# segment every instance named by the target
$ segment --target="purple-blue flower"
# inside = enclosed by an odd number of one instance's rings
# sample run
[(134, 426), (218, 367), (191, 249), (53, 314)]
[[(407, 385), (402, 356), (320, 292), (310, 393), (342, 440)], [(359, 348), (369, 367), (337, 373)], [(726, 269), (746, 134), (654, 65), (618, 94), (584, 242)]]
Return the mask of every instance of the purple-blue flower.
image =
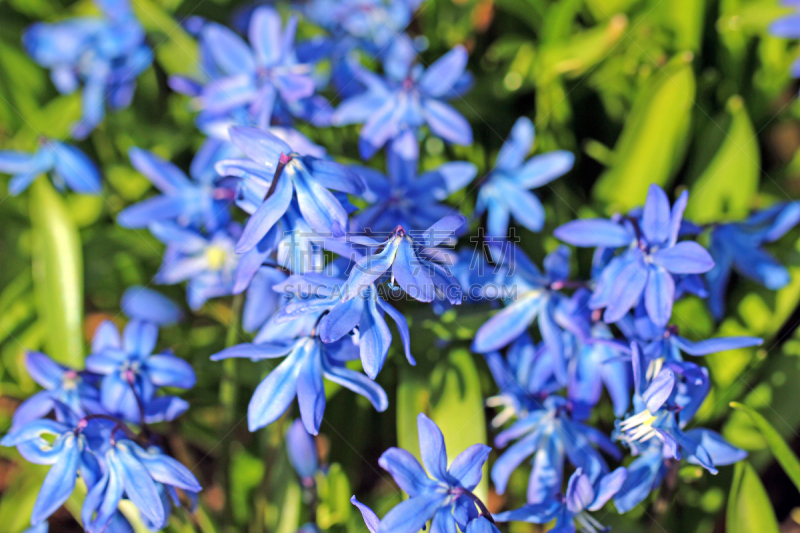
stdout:
[(561, 176), (572, 168), (574, 161), (574, 154), (561, 150), (535, 156), (525, 161), (534, 143), (534, 126), (527, 117), (521, 117), (516, 122), (509, 137), (505, 142), (497, 156), (494, 168), (482, 183), (479, 192), (475, 212), (477, 217), (487, 211), (487, 235), (498, 238), (507, 237), (510, 216), (531, 231), (537, 232), (541, 230), (545, 219), (544, 209), (538, 198), (528, 190), (540, 187)]
[(640, 216), (621, 217), (616, 220), (594, 219), (579, 219), (563, 225), (555, 230), (554, 235), (565, 242), (582, 247), (627, 248), (622, 254), (611, 259), (598, 276), (594, 293), (589, 303), (592, 309), (605, 308), (604, 319), (608, 324), (618, 321), (643, 298), (647, 312), (655, 324), (663, 327), (670, 320), (675, 292), (675, 283), (673, 275), (706, 273), (715, 265), (712, 257), (702, 246), (692, 241), (677, 242), (688, 195), (685, 190), (671, 208), (666, 193), (654, 183), (650, 187), (644, 208)]
[[(421, 412), (417, 417), (421, 459), (424, 469), (413, 455), (404, 449), (390, 447), (379, 459), (380, 466), (390, 473), (401, 490), (408, 494), (409, 498), (391, 509), (376, 526), (377, 533), (415, 533), (424, 527), (427, 521), (432, 519), (431, 532), (455, 531), (457, 525), (461, 531), (466, 531), (469, 523), (488, 512), (483, 504), (472, 492), (481, 480), (483, 466), (492, 450), (484, 444), (474, 444), (453, 459), (449, 467), (444, 438), (437, 425)], [(370, 517), (370, 521), (374, 527), (374, 520)]]
[(292, 466), (305, 485), (314, 484), (313, 478), (319, 467), (316, 445), (314, 439), (306, 430), (301, 420), (294, 420), (286, 434), (286, 448), (289, 459)]
[(194, 371), (187, 362), (168, 352), (153, 354), (158, 336), (158, 328), (155, 324), (133, 319), (126, 325), (121, 338), (117, 328), (111, 321), (105, 321), (99, 326), (92, 341), (92, 353), (86, 358), (86, 367), (90, 371), (103, 376), (100, 388), (100, 399), (107, 412), (131, 422), (147, 423), (161, 419), (171, 420), (186, 410), (188, 404), (179, 398), (168, 396), (155, 396), (157, 387), (177, 387), (187, 389), (194, 386), (196, 379)]
[(10, 195), (17, 195), (27, 189), (34, 180), (42, 174), (49, 174), (54, 184), (59, 190), (70, 189), (81, 194), (100, 194), (102, 187), (99, 171), (93, 162), (80, 150), (75, 146), (51, 139), (41, 138), (38, 150), (33, 153), (29, 153), (11, 150), (0, 150), (0, 172), (13, 175), (8, 185)]
[(117, 220), (121, 226), (129, 228), (143, 228), (154, 222), (161, 221), (174, 221), (181, 226), (207, 230), (212, 232), (225, 225), (230, 219), (229, 207), (235, 197), (235, 191), (218, 183), (219, 176), (214, 169), (214, 164), (218, 161), (238, 154), (237, 150), (228, 143), (211, 139), (206, 141), (197, 153), (190, 168), (191, 180), (178, 167), (150, 152), (134, 147), (129, 150), (129, 156), (134, 168), (144, 175), (163, 193), (128, 207), (119, 213)]
[(103, 16), (79, 17), (56, 23), (36, 23), (23, 34), (23, 43), (27, 51), (36, 62), (51, 70), (51, 79), (59, 92), (65, 94), (73, 92), (83, 85), (81, 120), (73, 126), (72, 136), (79, 139), (86, 137), (104, 118), (106, 102), (112, 110), (129, 106), (136, 86), (136, 77), (152, 63), (152, 52), (145, 40), (145, 34), (126, 0), (97, 0)]
[[(339, 236), (343, 235), (348, 226), (348, 213), (330, 189), (352, 194), (362, 194), (364, 190), (363, 180), (345, 166), (332, 161), (299, 155), (275, 135), (253, 127), (236, 127), (231, 129), (231, 141), (251, 160), (229, 160), (218, 163), (217, 167), (221, 174), (242, 178), (238, 197), (245, 202), (244, 207), (251, 215), (236, 246), (236, 253), (245, 253), (256, 247), (288, 210), (295, 200), (300, 212), (310, 228), (316, 232)], [(254, 203), (250, 191), (254, 190), (260, 191), (260, 202)]]
[(341, 385), (367, 398), (379, 412), (383, 412), (388, 406), (388, 397), (380, 386), (362, 374), (346, 367), (345, 362), (358, 358), (358, 352), (349, 337), (330, 345), (325, 344), (318, 338), (307, 334), (290, 341), (284, 339), (280, 341), (235, 345), (212, 356), (214, 361), (232, 357), (247, 358), (255, 361), (286, 356), (257, 387), (248, 405), (248, 426), (251, 432), (277, 421), (297, 396), (301, 418), (306, 430), (313, 435), (318, 435), (326, 404), (323, 377)]
[(368, 159), (387, 142), (408, 134), (415, 134), (423, 125), (427, 125), (432, 133), (453, 144), (468, 145), (472, 143), (472, 131), (468, 122), (453, 108), (442, 100), (451, 96), (452, 91), (464, 74), (468, 56), (466, 49), (459, 45), (425, 69), (421, 64), (412, 64), (415, 55), (412, 50), (407, 54), (403, 54), (403, 60), (387, 64), (385, 78), (364, 70), (360, 71), (357, 78), (366, 87), (365, 91), (343, 101), (333, 114), (333, 121), (335, 125), (363, 124), (360, 134), (359, 146), (361, 158)]
[(550, 531), (560, 533), (574, 533), (576, 529), (586, 533), (597, 533), (609, 530), (589, 514), (590, 511), (598, 511), (618, 492), (628, 476), (628, 472), (624, 466), (593, 481), (580, 467), (570, 477), (565, 495), (558, 494), (553, 498), (540, 503), (530, 504), (515, 510), (500, 513), (495, 517), (499, 522), (520, 521), (542, 524), (555, 520), (555, 527)]
[(790, 282), (789, 271), (761, 247), (766, 244), (777, 240), (800, 222), (800, 202), (784, 202), (753, 214), (744, 221), (717, 225), (712, 228), (710, 251), (716, 266), (706, 273), (709, 290), (709, 307), (714, 317), (720, 320), (724, 313), (726, 292), (731, 272), (734, 270), (772, 290), (780, 289)]
[(122, 296), (120, 306), (123, 312), (130, 318), (152, 323), (162, 326), (168, 326), (176, 323), (183, 318), (183, 312), (175, 302), (156, 291), (140, 285), (129, 286)]

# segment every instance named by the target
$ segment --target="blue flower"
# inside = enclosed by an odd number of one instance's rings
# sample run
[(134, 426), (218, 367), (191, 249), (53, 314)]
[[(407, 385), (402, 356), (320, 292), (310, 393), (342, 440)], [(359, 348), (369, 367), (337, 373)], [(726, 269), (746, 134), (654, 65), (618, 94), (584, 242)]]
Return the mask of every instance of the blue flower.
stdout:
[(474, 444), (457, 456), (449, 467), (443, 435), (435, 423), (421, 412), (417, 418), (421, 458), (425, 468), (407, 451), (399, 448), (389, 448), (379, 459), (380, 466), (390, 473), (399, 487), (409, 495), (409, 499), (397, 505), (384, 516), (377, 527), (377, 533), (415, 533), (424, 527), (427, 521), (432, 519), (431, 532), (455, 531), (457, 525), (461, 531), (466, 531), (468, 524), (482, 514), (490, 516), (484, 505), (472, 492), (481, 480), (482, 468), (491, 450), (487, 445)]
[(78, 471), (91, 468), (94, 458), (88, 450), (86, 437), (73, 426), (47, 419), (42, 419), (29, 422), (5, 435), (0, 442), (3, 446), (15, 446), (25, 459), (35, 464), (52, 465), (44, 480), (34, 505), (31, 520), (32, 525), (39, 524), (52, 514), (67, 500), (74, 490)]
[(345, 362), (358, 358), (358, 353), (350, 339), (346, 338), (332, 345), (326, 345), (319, 338), (311, 336), (301, 336), (292, 342), (265, 342), (258, 344), (241, 344), (226, 349), (212, 356), (214, 361), (232, 357), (249, 358), (254, 361), (286, 356), (257, 387), (248, 405), (248, 426), (251, 431), (255, 431), (277, 420), (288, 408), (297, 395), (302, 420), (306, 430), (313, 435), (318, 435), (326, 404), (323, 377), (341, 385), (367, 398), (380, 413), (388, 407), (388, 399), (383, 389), (364, 375), (345, 366)]
[(619, 452), (608, 438), (598, 430), (572, 419), (568, 401), (558, 396), (549, 396), (541, 403), (539, 408), (526, 413), (520, 413), (518, 420), (496, 436), (495, 443), (496, 447), (503, 447), (513, 440), (519, 439), (503, 453), (492, 466), (491, 477), (498, 495), (504, 493), (511, 474), (527, 458), (531, 456), (533, 466), (528, 487), (527, 499), (529, 503), (541, 503), (553, 499), (561, 488), (565, 456), (577, 468), (581, 468), (593, 482), (609, 471), (605, 461), (594, 446), (600, 447), (603, 451), (616, 458), (620, 456)]
[(91, 412), (103, 412), (100, 402), (100, 396), (92, 381), (92, 376), (84, 372), (79, 372), (65, 367), (55, 362), (43, 353), (28, 350), (25, 355), (25, 367), (32, 379), (45, 389), (33, 395), (22, 403), (14, 413), (12, 421), (12, 431), (31, 421), (44, 417), (55, 409), (58, 420), (63, 421), (65, 415), (64, 408), (81, 416)]
[(65, 94), (73, 93), (83, 83), (82, 108), (82, 119), (73, 127), (72, 136), (80, 139), (86, 137), (104, 118), (106, 100), (112, 109), (120, 109), (128, 106), (132, 99), (136, 83), (136, 77), (152, 63), (152, 52), (145, 42), (145, 33), (133, 14), (127, 1), (104, 0), (96, 2), (103, 12), (104, 17), (80, 17), (56, 23), (36, 23), (23, 34), (23, 43), (28, 52), (37, 63), (51, 70), (51, 78), (58, 91)]
[(720, 319), (724, 313), (726, 291), (731, 271), (734, 270), (772, 290), (780, 289), (790, 282), (789, 271), (761, 247), (765, 244), (776, 241), (797, 224), (800, 220), (800, 202), (785, 202), (751, 215), (746, 221), (718, 225), (712, 228), (710, 251), (716, 265), (706, 275), (709, 287), (709, 307), (715, 318)]
[(286, 435), (286, 448), (290, 462), (297, 473), (305, 485), (313, 485), (314, 481), (314, 476), (318, 469), (318, 459), (316, 445), (314, 439), (306, 430), (301, 420), (295, 420), (291, 425)]
[(559, 495), (542, 503), (530, 504), (518, 509), (501, 513), (495, 516), (498, 521), (520, 521), (543, 524), (556, 520), (555, 526), (551, 531), (561, 533), (574, 533), (578, 524), (577, 529), (585, 533), (597, 533), (609, 530), (588, 514), (588, 511), (598, 511), (618, 492), (628, 476), (627, 468), (621, 467), (594, 481), (579, 468), (570, 477), (565, 496)]
[(422, 232), (407, 233), (403, 226), (398, 226), (384, 242), (378, 242), (368, 237), (354, 236), (348, 238), (353, 242), (372, 247), (379, 250), (358, 260), (350, 273), (349, 277), (342, 290), (342, 301), (350, 300), (391, 271), (390, 281), (393, 286), (396, 282), (406, 294), (419, 301), (430, 302), (434, 300), (438, 293), (454, 304), (460, 303), (461, 297), (460, 285), (445, 267), (425, 258), (424, 248), (432, 248), (446, 241), (452, 241), (455, 233), (466, 221), (465, 217), (458, 215), (451, 215), (443, 218)]
[(161, 266), (155, 277), (156, 282), (162, 284), (174, 284), (187, 281), (187, 298), (190, 308), (194, 310), (200, 309), (208, 299), (232, 294), (236, 269), (239, 259), (234, 250), (240, 226), (231, 223), (228, 228), (222, 228), (208, 236), (188, 228), (183, 228), (173, 223), (156, 222), (149, 225), (154, 236), (167, 245)]
[(338, 341), (347, 335), (353, 333), (352, 341), (358, 345), (360, 357), (364, 371), (371, 379), (375, 379), (385, 363), (392, 340), (392, 336), (383, 314), (388, 314), (394, 321), (400, 334), (406, 357), (412, 365), (416, 364), (410, 352), (410, 338), (408, 324), (405, 317), (379, 296), (379, 290), (374, 284), (364, 287), (354, 298), (344, 299), (341, 293), (344, 280), (336, 277), (326, 277), (319, 275), (312, 275), (302, 278), (292, 277), (274, 287), (276, 291), (296, 297), (288, 303), (275, 315), (278, 322), (293, 320), (302, 315), (323, 313), (318, 323), (319, 338), (327, 344)]
[(294, 49), (294, 40), (298, 18), (291, 16), (283, 29), (280, 16), (274, 8), (263, 6), (253, 12), (248, 29), (249, 47), (239, 36), (229, 29), (216, 23), (206, 23), (201, 33), (201, 48), (206, 54), (206, 62), (202, 65), (206, 75), (212, 78), (201, 90), (197, 100), (203, 110), (213, 113), (226, 113), (245, 106), (258, 125), (265, 128), (269, 125), (276, 103), (290, 105), (312, 95), (315, 89), (311, 65), (297, 63)]
[(476, 333), (472, 348), (476, 353), (485, 353), (498, 350), (512, 342), (524, 332), (534, 320), (538, 319), (539, 329), (545, 342), (552, 354), (559, 361), (564, 361), (564, 346), (562, 330), (558, 323), (557, 309), (565, 298), (559, 291), (564, 286), (569, 274), (569, 249), (564, 246), (559, 247), (548, 255), (544, 261), (545, 271), (544, 275), (517, 247), (507, 247), (508, 259), (503, 261), (508, 267), (508, 277), (516, 291), (513, 299), (499, 312), (482, 325)]
[[(355, 216), (355, 221), (360, 227), (373, 233), (386, 233), (398, 226), (416, 229), (427, 228), (440, 219), (452, 212), (453, 208), (439, 203), (453, 193), (461, 189), (475, 177), (477, 169), (472, 163), (458, 161), (445, 163), (434, 169), (417, 176), (417, 159), (413, 157), (413, 150), (407, 150), (397, 145), (408, 141), (404, 140), (391, 144), (387, 151), (388, 177), (370, 168), (364, 167), (352, 167), (367, 183), (367, 193), (365, 197), (372, 205)], [(407, 151), (412, 151), (412, 156), (407, 156)], [(415, 138), (410, 141), (416, 143)]]
[(232, 142), (252, 160), (230, 160), (217, 163), (221, 174), (234, 175), (243, 179), (240, 187), (239, 198), (251, 204), (250, 195), (241, 189), (265, 189), (253, 211), (236, 246), (236, 253), (244, 253), (256, 247), (287, 211), (295, 199), (304, 219), (312, 230), (337, 236), (343, 235), (348, 225), (348, 214), (342, 204), (328, 189), (332, 189), (352, 194), (362, 194), (364, 190), (363, 182), (356, 174), (338, 163), (309, 156), (301, 156), (273, 134), (253, 127), (234, 127), (230, 133)]
[(624, 253), (610, 260), (597, 278), (597, 285), (589, 304), (592, 309), (605, 308), (603, 319), (609, 324), (619, 320), (644, 297), (645, 308), (653, 322), (660, 326), (665, 326), (670, 319), (675, 292), (674, 274), (696, 274), (708, 272), (715, 265), (711, 256), (701, 245), (691, 241), (677, 242), (683, 214), (688, 198), (688, 192), (684, 191), (670, 210), (669, 200), (661, 188), (654, 184), (650, 188), (641, 217), (630, 216), (616, 221), (601, 219), (585, 219), (572, 221), (556, 229), (553, 235), (566, 242), (578, 246), (613, 248), (628, 247)]
[(0, 151), (0, 172), (13, 175), (8, 185), (9, 194), (17, 195), (27, 189), (34, 180), (42, 174), (48, 173), (53, 181), (54, 185), (60, 190), (68, 188), (82, 194), (100, 194), (102, 188), (99, 171), (92, 161), (82, 152), (74, 146), (51, 139), (41, 138), (39, 149), (32, 154), (18, 151), (6, 150)]
[(194, 475), (178, 461), (162, 453), (160, 449), (154, 446), (144, 449), (135, 442), (112, 431), (110, 439), (103, 452), (97, 451), (99, 458), (102, 474), (89, 489), (82, 508), (82, 520), (87, 533), (102, 533), (113, 519), (120, 501), (124, 497), (128, 498), (139, 510), (146, 526), (151, 530), (159, 530), (166, 526), (171, 509), (170, 499), (175, 505), (181, 505), (175, 488), (194, 494), (202, 489)]
[(365, 91), (343, 101), (333, 114), (333, 123), (339, 125), (364, 123), (360, 133), (359, 147), (362, 159), (368, 159), (387, 142), (408, 133), (414, 133), (427, 123), (432, 133), (449, 142), (460, 145), (472, 144), (472, 131), (467, 121), (454, 109), (442, 100), (451, 96), (451, 92), (463, 75), (468, 57), (466, 49), (459, 45), (425, 69), (419, 64), (411, 66), (414, 56), (413, 49), (407, 54), (403, 54), (403, 59), (385, 67), (387, 77), (383, 78), (362, 70), (357, 78), (367, 87)]
[(181, 226), (204, 229), (212, 232), (225, 225), (230, 219), (228, 208), (235, 198), (235, 191), (215, 183), (220, 178), (214, 170), (214, 165), (217, 161), (236, 155), (237, 151), (228, 143), (211, 139), (206, 141), (196, 155), (190, 169), (191, 180), (179, 168), (150, 152), (134, 147), (129, 150), (129, 156), (134, 167), (148, 178), (163, 194), (148, 199), (128, 207), (119, 213), (117, 220), (120, 225), (129, 228), (143, 228), (154, 222), (161, 221), (175, 221)]
[(138, 320), (133, 320), (127, 324), (121, 339), (117, 328), (111, 321), (105, 321), (98, 327), (92, 342), (92, 353), (86, 358), (86, 368), (92, 372), (104, 376), (100, 388), (101, 403), (109, 413), (133, 422), (152, 422), (159, 418), (169, 420), (181, 414), (189, 406), (183, 400), (167, 396), (155, 397), (156, 388), (168, 386), (188, 389), (194, 386), (196, 379), (194, 371), (188, 363), (168, 352), (153, 354), (158, 334), (158, 328), (155, 324)]
[(516, 121), (508, 140), (506, 140), (497, 156), (494, 169), (482, 183), (478, 196), (475, 212), (477, 217), (487, 211), (487, 234), (492, 237), (502, 238), (507, 236), (510, 216), (529, 230), (536, 232), (541, 231), (545, 218), (544, 208), (536, 196), (528, 191), (540, 187), (561, 176), (572, 168), (574, 161), (574, 155), (566, 151), (555, 151), (525, 159), (534, 144), (534, 126), (528, 118), (522, 117)]

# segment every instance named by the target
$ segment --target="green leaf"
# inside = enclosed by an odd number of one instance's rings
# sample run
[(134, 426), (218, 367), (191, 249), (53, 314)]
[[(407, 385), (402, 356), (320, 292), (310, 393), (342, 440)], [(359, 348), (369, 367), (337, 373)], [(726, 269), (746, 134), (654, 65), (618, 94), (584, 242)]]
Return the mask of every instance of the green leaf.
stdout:
[(132, 4), (137, 17), (147, 32), (153, 36), (156, 44), (154, 48), (157, 60), (168, 74), (193, 74), (197, 66), (197, 44), (176, 20), (156, 3), (151, 0), (137, 0)]
[(722, 136), (721, 143), (692, 186), (690, 197), (685, 216), (698, 223), (704, 223), (723, 220), (738, 220), (746, 216), (758, 191), (760, 171), (760, 154), (757, 136), (740, 96), (735, 96), (728, 99), (727, 110), (730, 116), (730, 125), (724, 133), (715, 122), (709, 126), (709, 135), (703, 135), (702, 139)]
[[(472, 355), (467, 349), (455, 349), (435, 363), (432, 368), (426, 368), (422, 365), (412, 368), (404, 367), (400, 374), (400, 381), (397, 393), (397, 423), (398, 445), (420, 459), (417, 428), (417, 417), (420, 412), (425, 412), (439, 426), (444, 436), (450, 463), (460, 453), (470, 446), (477, 443), (487, 444), (486, 425), (478, 371), (475, 366)], [(488, 463), (484, 468), (482, 479), (474, 493), (485, 502), (488, 494)]]
[(47, 179), (40, 177), (31, 186), (30, 207), (34, 241), (33, 258), (33, 276), (39, 319), (46, 324), (48, 333), (46, 341), (47, 352), (54, 360), (72, 366), (80, 366), (83, 360), (82, 314), (83, 308), (83, 271), (81, 241), (77, 227), (71, 218), (63, 198), (55, 191)]
[(767, 420), (760, 414), (749, 406), (736, 402), (731, 402), (730, 406), (735, 409), (745, 412), (752, 420), (766, 441), (773, 455), (788, 476), (800, 491), (800, 462), (797, 457), (781, 436)]
[(655, 183), (663, 187), (669, 184), (680, 166), (687, 143), (696, 89), (695, 77), (691, 66), (692, 54), (688, 52), (673, 57), (658, 73), (648, 80), (638, 95), (614, 150), (613, 164), (599, 179), (593, 191), (595, 197), (609, 204), (608, 212), (626, 211), (644, 202), (649, 185)]
[(236, 448), (232, 454), (230, 469), (230, 490), (231, 506), (236, 523), (246, 523), (249, 517), (252, 505), (249, 497), (251, 492), (261, 483), (266, 471), (264, 461), (252, 455), (242, 448)]
[(757, 531), (761, 533), (779, 533), (779, 528), (775, 514), (767, 494), (756, 472), (748, 461), (741, 461), (735, 465), (733, 482), (731, 488), (726, 514), (726, 533), (749, 533)]
[(353, 507), (349, 500), (352, 493), (348, 479), (342, 468), (338, 463), (333, 463), (325, 474), (318, 473), (316, 478), (319, 501), (317, 509), (317, 525), (324, 531), (337, 524), (347, 524)]

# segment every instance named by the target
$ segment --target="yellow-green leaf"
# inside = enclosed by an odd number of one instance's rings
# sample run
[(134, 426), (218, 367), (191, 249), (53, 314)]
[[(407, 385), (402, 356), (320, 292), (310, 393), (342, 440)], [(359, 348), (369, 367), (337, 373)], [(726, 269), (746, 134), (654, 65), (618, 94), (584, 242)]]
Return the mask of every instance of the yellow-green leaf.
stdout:
[(612, 166), (600, 177), (593, 191), (595, 197), (609, 204), (609, 212), (624, 211), (643, 203), (650, 184), (668, 185), (680, 165), (687, 143), (692, 110), (696, 89), (695, 77), (691, 67), (692, 53), (686, 52), (673, 57), (663, 68), (648, 81), (638, 95), (614, 150)]
[(767, 420), (759, 413), (746, 405), (736, 402), (731, 402), (730, 406), (735, 409), (742, 411), (750, 417), (764, 438), (773, 455), (788, 476), (800, 491), (800, 462), (797, 457), (781, 436)]
[[(440, 428), (444, 436), (450, 463), (460, 453), (473, 444), (487, 442), (483, 400), (480, 387), (479, 376), (471, 353), (464, 349), (458, 349), (441, 358), (432, 368), (417, 367), (405, 369), (401, 372), (397, 395), (397, 413), (398, 445), (420, 459), (417, 428), (417, 417), (420, 412), (426, 413)], [(475, 494), (485, 502), (488, 494), (488, 465), (484, 465), (482, 481), (475, 490)]]
[(756, 472), (748, 461), (741, 461), (735, 465), (734, 476), (726, 511), (726, 533), (733, 533), (779, 533), (779, 528), (775, 514), (768, 496)]
[[(730, 124), (726, 131), (712, 131), (711, 134), (723, 135), (722, 142), (692, 186), (686, 216), (697, 223), (704, 223), (723, 220), (737, 220), (746, 216), (758, 189), (760, 170), (760, 156), (757, 137), (741, 97), (735, 96), (728, 100), (727, 110), (730, 115)], [(719, 129), (716, 124), (711, 124), (709, 128)]]
[(136, 0), (133, 4), (135, 13), (145, 29), (154, 38), (156, 45), (154, 49), (158, 62), (168, 74), (193, 74), (197, 66), (197, 44), (173, 17), (162, 9), (159, 5), (151, 0)]
[(48, 354), (55, 360), (70, 366), (81, 366), (83, 359), (82, 321), (83, 303), (83, 268), (80, 235), (63, 199), (53, 188), (48, 179), (40, 177), (32, 184), (30, 192), (30, 207), (34, 242), (33, 259), (33, 274), (38, 316), (47, 328), (46, 347)]

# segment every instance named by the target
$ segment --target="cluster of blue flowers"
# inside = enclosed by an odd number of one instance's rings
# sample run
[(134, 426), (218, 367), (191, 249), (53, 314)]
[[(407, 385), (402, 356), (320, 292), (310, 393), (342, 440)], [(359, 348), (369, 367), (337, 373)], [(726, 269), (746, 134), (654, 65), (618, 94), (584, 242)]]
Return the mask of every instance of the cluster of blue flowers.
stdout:
[(196, 380), (194, 371), (188, 363), (167, 351), (154, 353), (159, 327), (176, 322), (180, 317), (180, 310), (174, 303), (157, 293), (143, 287), (131, 287), (124, 295), (122, 307), (130, 319), (121, 335), (115, 324), (107, 320), (98, 326), (92, 344), (92, 352), (86, 361), (86, 370), (79, 371), (60, 365), (41, 352), (28, 352), (24, 359), (28, 373), (44, 389), (21, 404), (14, 414), (11, 429), (0, 442), (4, 446), (14, 446), (25, 459), (35, 464), (51, 465), (34, 505), (31, 524), (46, 532), (46, 521), (73, 493), (79, 476), (87, 490), (80, 517), (88, 533), (112, 532), (127, 533), (133, 529), (117, 507), (122, 499), (130, 500), (140, 512), (145, 525), (154, 531), (165, 527), (173, 505), (193, 507), (201, 486), (190, 470), (164, 452), (163, 438), (149, 430), (149, 424), (173, 420), (187, 410), (188, 403), (177, 397), (159, 393), (161, 387), (192, 388)]
[[(137, 147), (129, 152), (131, 163), (161, 192), (118, 213), (119, 225), (147, 229), (167, 246), (156, 282), (172, 284), (186, 281), (188, 306), (197, 311), (211, 298), (245, 293), (242, 324), (253, 340), (225, 348), (211, 358), (281, 359), (256, 388), (247, 410), (251, 432), (279, 420), (297, 398), (300, 417), (288, 431), (290, 458), (304, 483), (310, 483), (319, 467), (311, 436), (319, 433), (326, 405), (324, 378), (366, 397), (379, 412), (388, 408), (388, 395), (375, 380), (386, 363), (393, 337), (385, 316), (395, 324), (406, 359), (413, 365), (408, 320), (389, 301), (403, 298), (432, 304), (438, 312), (463, 302), (505, 304), (476, 332), (472, 351), (484, 355), (500, 391), (487, 402), (498, 409), (496, 447), (510, 446), (492, 465), (491, 480), (502, 495), (513, 471), (528, 459), (532, 465), (525, 507), (493, 516), (473, 492), (491, 448), (475, 444), (448, 464), (442, 432), (422, 413), (418, 418), (422, 466), (406, 451), (391, 447), (379, 462), (410, 497), (381, 519), (354, 498), (371, 533), (417, 533), (430, 519), (433, 532), (492, 533), (499, 521), (551, 522), (561, 531), (600, 531), (603, 527), (590, 515), (611, 500), (625, 513), (646, 499), (681, 458), (712, 472), (745, 456), (710, 429), (685, 429), (710, 391), (708, 370), (683, 358), (761, 344), (760, 338), (732, 337), (690, 342), (670, 323), (674, 301), (691, 294), (706, 299), (713, 316), (722, 317), (727, 283), (733, 269), (773, 290), (789, 283), (788, 271), (761, 248), (800, 222), (800, 205), (777, 204), (741, 222), (699, 226), (683, 219), (688, 193), (684, 191), (672, 205), (664, 189), (651, 185), (644, 207), (606, 219), (581, 219), (559, 226), (554, 235), (569, 245), (595, 248), (590, 279), (570, 280), (570, 249), (562, 244), (546, 256), (542, 271), (507, 237), (511, 220), (535, 233), (544, 228), (545, 210), (533, 191), (570, 171), (575, 157), (565, 150), (531, 156), (535, 127), (526, 117), (518, 119), (489, 172), (477, 184), (477, 204), (468, 219), (444, 201), (473, 182), (478, 170), (469, 162), (450, 162), (419, 175), (419, 145), (430, 136), (461, 146), (473, 142), (469, 122), (447, 102), (460, 97), (471, 86), (467, 49), (458, 45), (427, 67), (416, 58), (422, 44), (403, 33), (419, 3), (412, 0), (314, 0), (297, 9), (327, 32), (306, 42), (295, 43), (296, 15), (285, 21), (272, 6), (257, 6), (242, 23), (247, 39), (216, 23), (192, 19), (200, 51), (197, 77), (171, 77), (170, 87), (191, 98), (198, 128), (207, 137), (186, 174), (172, 163)], [(39, 354), (28, 355), (30, 373), (46, 388), (21, 406), (3, 443), (16, 446), (31, 461), (54, 465), (40, 493), (32, 522), (38, 524), (69, 497), (78, 471), (89, 489), (82, 518), (89, 532), (123, 523), (116, 503), (127, 496), (155, 530), (164, 525), (176, 487), (191, 498), (200, 488), (192, 474), (160, 451), (149, 438), (146, 424), (174, 418), (188, 407), (181, 399), (156, 393), (160, 386), (191, 388), (195, 374), (185, 362), (168, 353), (152, 354), (159, 324), (169, 321), (172, 313), (155, 304), (146, 317), (134, 315), (121, 336), (111, 322), (99, 327), (84, 373), (64, 369)], [(51, 68), (58, 90), (69, 91), (84, 83), (84, 118), (74, 134), (79, 137), (100, 121), (105, 97), (114, 108), (129, 103), (136, 74), (151, 61), (142, 32), (126, 4), (109, 0), (101, 5), (107, 19), (74, 20), (47, 28), (34, 26), (24, 39), (35, 60)], [(80, 192), (99, 192), (99, 173), (74, 147), (48, 140), (35, 155), (0, 152), (0, 170), (13, 174), (12, 191), (19, 192), (39, 173), (52, 171), (54, 180)], [(340, 164), (296, 129), (301, 122), (321, 127), (360, 124), (359, 153), (366, 160), (385, 148), (387, 174), (365, 166)], [(587, 424), (605, 388), (618, 420), (611, 436)], [(450, 249), (469, 227), (480, 226), (489, 257)], [(626, 467), (611, 469), (606, 459), (622, 460), (620, 445), (636, 458)], [(366, 69), (363, 57), (373, 59), (382, 72)], [(81, 43), (70, 48), (57, 46), (62, 39)], [(695, 240), (709, 234), (709, 250)], [(565, 459), (575, 470), (565, 480)], [(331, 104), (329, 86), (341, 101)], [(363, 373), (351, 367), (359, 359)]]

